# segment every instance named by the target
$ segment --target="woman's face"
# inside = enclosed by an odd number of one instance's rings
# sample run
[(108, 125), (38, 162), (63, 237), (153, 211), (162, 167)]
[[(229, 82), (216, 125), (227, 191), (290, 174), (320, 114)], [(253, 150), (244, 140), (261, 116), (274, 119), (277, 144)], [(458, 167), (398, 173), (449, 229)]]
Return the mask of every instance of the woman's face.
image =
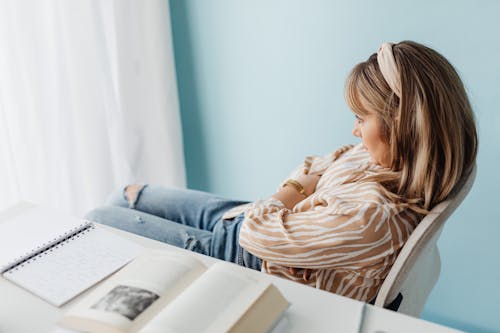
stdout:
[(356, 119), (352, 133), (355, 136), (361, 138), (363, 144), (368, 151), (374, 163), (378, 164), (384, 167), (390, 167), (391, 163), (390, 153), (390, 149), (388, 144), (382, 140), (381, 131), (380, 132), (381, 125), (377, 116), (371, 112), (366, 115), (360, 116), (356, 114)]

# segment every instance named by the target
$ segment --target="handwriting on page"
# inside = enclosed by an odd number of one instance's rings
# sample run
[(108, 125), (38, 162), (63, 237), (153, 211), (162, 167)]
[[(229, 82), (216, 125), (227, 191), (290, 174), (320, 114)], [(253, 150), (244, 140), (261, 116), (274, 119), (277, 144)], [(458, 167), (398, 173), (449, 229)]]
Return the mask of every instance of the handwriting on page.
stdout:
[(93, 285), (119, 269), (137, 256), (142, 248), (138, 245), (103, 229), (92, 227), (43, 253), (31, 259), (26, 263), (5, 274), (6, 278), (20, 285), (38, 295), (56, 306), (60, 306)]

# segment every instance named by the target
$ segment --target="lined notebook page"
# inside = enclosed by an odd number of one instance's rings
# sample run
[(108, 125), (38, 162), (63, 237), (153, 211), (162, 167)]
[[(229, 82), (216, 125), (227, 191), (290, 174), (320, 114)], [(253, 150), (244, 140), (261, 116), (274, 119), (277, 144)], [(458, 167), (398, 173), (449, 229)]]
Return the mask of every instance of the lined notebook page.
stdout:
[(93, 285), (119, 269), (137, 256), (144, 248), (130, 240), (121, 237), (111, 232), (98, 227), (92, 226), (69, 239), (32, 258), (28, 261), (4, 273), (4, 277), (32, 292), (52, 304), (59, 307)]
[(84, 226), (85, 221), (74, 217), (62, 214), (57, 211), (27, 203), (21, 203), (10, 208), (0, 214), (0, 271), (4, 271), (11, 263), (38, 249), (53, 243), (58, 239)]

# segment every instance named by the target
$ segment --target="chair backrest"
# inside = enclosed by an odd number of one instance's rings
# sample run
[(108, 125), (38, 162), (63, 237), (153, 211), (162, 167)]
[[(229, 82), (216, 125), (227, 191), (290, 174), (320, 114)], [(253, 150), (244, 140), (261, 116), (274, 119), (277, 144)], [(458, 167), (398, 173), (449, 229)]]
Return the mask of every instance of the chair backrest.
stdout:
[(476, 174), (476, 165), (454, 196), (438, 204), (425, 216), (412, 233), (403, 247), (382, 285), (375, 300), (375, 306), (385, 307), (395, 300), (401, 293), (403, 297), (397, 311), (412, 316), (419, 317), (425, 303), (440, 274), (440, 258), (437, 246), (437, 242), (444, 224), (448, 218), (461, 203), (469, 192), (474, 182)]

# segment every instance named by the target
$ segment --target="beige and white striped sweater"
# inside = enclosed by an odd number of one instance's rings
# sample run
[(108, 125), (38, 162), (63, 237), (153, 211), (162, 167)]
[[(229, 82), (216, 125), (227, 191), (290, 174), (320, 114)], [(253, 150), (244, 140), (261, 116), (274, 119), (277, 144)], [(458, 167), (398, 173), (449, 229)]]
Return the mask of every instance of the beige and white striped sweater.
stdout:
[[(422, 217), (412, 211), (399, 209), (382, 194), (381, 185), (374, 182), (357, 182), (342, 184), (356, 169), (365, 169), (369, 173), (378, 172), (384, 168), (372, 163), (366, 149), (360, 144), (356, 146), (346, 146), (326, 156), (307, 157), (302, 165), (292, 172), (289, 178), (295, 178), (307, 170), (309, 174), (321, 174), (315, 193), (300, 202), (291, 210), (285, 208), (282, 202), (272, 197), (234, 208), (226, 213), (223, 218), (231, 218), (243, 212), (245, 216), (241, 229), (239, 239), (240, 245), (250, 252), (263, 260), (262, 271), (321, 289), (359, 300), (368, 301), (374, 298), (401, 248)], [(312, 273), (306, 282), (303, 278), (304, 269), (310, 269)], [(289, 267), (295, 267), (295, 274), (290, 273)]]

